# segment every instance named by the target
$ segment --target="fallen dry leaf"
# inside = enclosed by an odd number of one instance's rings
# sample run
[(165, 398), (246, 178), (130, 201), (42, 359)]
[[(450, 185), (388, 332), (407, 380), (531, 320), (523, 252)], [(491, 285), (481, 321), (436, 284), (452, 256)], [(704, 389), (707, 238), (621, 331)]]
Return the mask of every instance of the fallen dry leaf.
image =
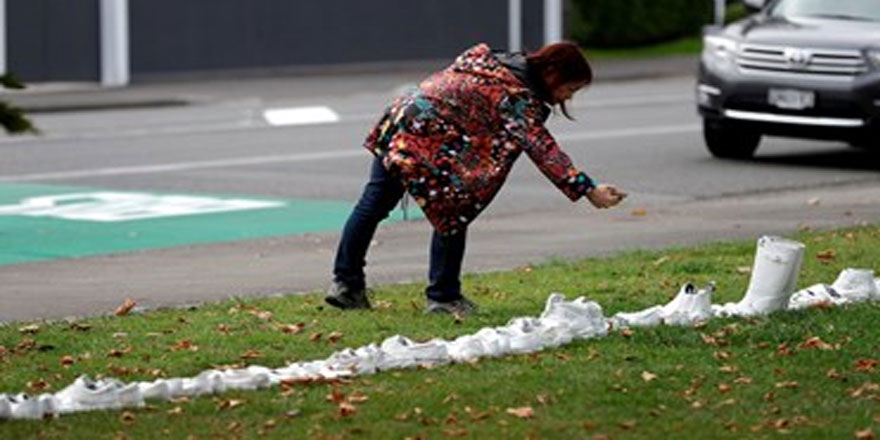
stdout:
[(36, 392), (40, 392), (50, 388), (51, 385), (45, 380), (41, 378), (34, 381), (28, 381), (26, 385), (30, 389)]
[(647, 371), (643, 371), (641, 374), (641, 378), (646, 382), (649, 382), (659, 377), (655, 374)]
[(289, 334), (296, 334), (300, 333), (306, 324), (303, 322), (299, 322), (294, 324), (285, 324), (279, 325), (279, 329), (284, 333)]
[(880, 392), (880, 384), (869, 382), (867, 382), (855, 389), (851, 389), (847, 390), (852, 398), (858, 398), (867, 393), (871, 393)]
[(730, 385), (729, 385), (725, 383), (720, 383), (717, 387), (719, 392), (722, 393), (726, 393), (730, 391), (731, 389)]
[(230, 410), (244, 405), (245, 401), (240, 399), (225, 399), (221, 400), (217, 406), (218, 410)]
[(797, 381), (785, 381), (783, 382), (777, 382), (775, 385), (776, 388), (797, 388), (799, 385)]
[(262, 353), (258, 350), (254, 349), (248, 349), (240, 355), (240, 358), (245, 360), (250, 359), (258, 359), (263, 357)]
[(327, 335), (327, 341), (330, 343), (334, 343), (338, 342), (343, 336), (343, 333), (337, 331), (333, 331)]
[(507, 408), (506, 413), (518, 418), (532, 418), (534, 415), (534, 410), (530, 407), (519, 407), (515, 408)]
[(782, 343), (777, 346), (776, 353), (777, 356), (787, 356), (791, 355), (791, 350), (787, 343)]
[(125, 299), (123, 303), (115, 309), (114, 314), (117, 316), (124, 316), (130, 313), (132, 309), (136, 306), (136, 302), (131, 299)]
[(840, 380), (844, 379), (844, 376), (839, 373), (835, 368), (832, 368), (826, 372), (826, 376), (829, 378), (833, 379)]
[(635, 420), (625, 420), (627, 421), (622, 421), (618, 423), (619, 427), (625, 430), (629, 430), (635, 428), (635, 427), (637, 423)]
[(735, 269), (737, 273), (746, 275), (751, 273), (753, 267), (749, 266), (739, 266)]
[(361, 403), (365, 402), (370, 399), (367, 395), (359, 391), (355, 391), (349, 395), (346, 400), (351, 403)]
[(738, 367), (731, 365), (724, 365), (720, 367), (719, 368), (719, 372), (727, 374), (734, 374), (738, 372), (739, 371)]
[(728, 359), (733, 355), (729, 352), (725, 351), (716, 351), (712, 354), (714, 358), (720, 360), (724, 360)]
[(137, 419), (136, 418), (135, 414), (129, 411), (126, 411), (121, 414), (120, 419), (123, 423), (129, 424), (133, 423)]
[(75, 363), (75, 359), (71, 356), (70, 355), (66, 355), (61, 357), (60, 361), (61, 365), (65, 367), (66, 368), (74, 364)]
[(855, 370), (861, 372), (869, 372), (874, 370), (880, 363), (880, 361), (873, 359), (858, 359), (855, 364)]
[(198, 346), (194, 344), (188, 339), (184, 339), (174, 343), (172, 346), (172, 350), (177, 351), (198, 351)]
[(469, 435), (469, 431), (467, 429), (461, 428), (449, 428), (451, 429), (446, 429), (444, 430), (444, 434), (448, 437), (465, 437)]
[(874, 434), (871, 428), (867, 428), (867, 429), (856, 431), (854, 434), (856, 439), (859, 440), (874, 440), (875, 438)]
[(320, 332), (315, 332), (310, 335), (309, 340), (313, 342), (317, 342), (318, 341), (322, 338), (323, 334)]
[(816, 336), (809, 338), (797, 346), (799, 347), (797, 348), (804, 349), (833, 350), (839, 348), (834, 345), (825, 342), (820, 338)]
[(820, 262), (824, 263), (828, 263), (835, 259), (836, 255), (836, 251), (833, 249), (827, 249), (816, 253), (816, 257)]
[(337, 404), (343, 402), (345, 399), (345, 395), (338, 389), (334, 388), (326, 397), (326, 400)]
[(346, 402), (340, 402), (338, 407), (339, 415), (343, 417), (353, 416), (357, 411), (357, 408), (353, 404)]

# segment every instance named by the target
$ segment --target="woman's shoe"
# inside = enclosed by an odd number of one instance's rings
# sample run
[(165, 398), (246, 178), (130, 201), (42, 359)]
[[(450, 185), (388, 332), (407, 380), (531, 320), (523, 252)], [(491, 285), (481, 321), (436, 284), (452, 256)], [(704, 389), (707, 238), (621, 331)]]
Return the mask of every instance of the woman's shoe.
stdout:
[(336, 280), (329, 288), (325, 297), (325, 302), (332, 306), (342, 309), (370, 309), (371, 305), (367, 297), (366, 289), (353, 289), (344, 283)]
[(425, 313), (443, 313), (460, 316), (464, 316), (477, 312), (478, 308), (476, 304), (463, 296), (458, 299), (447, 302), (438, 301), (428, 298), (426, 302)]

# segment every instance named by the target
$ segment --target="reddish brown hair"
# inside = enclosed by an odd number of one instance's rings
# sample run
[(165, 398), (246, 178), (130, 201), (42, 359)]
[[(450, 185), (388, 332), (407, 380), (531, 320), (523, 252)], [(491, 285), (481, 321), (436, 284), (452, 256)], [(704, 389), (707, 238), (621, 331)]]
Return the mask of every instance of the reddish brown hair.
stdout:
[[(547, 45), (536, 51), (528, 54), (526, 58), (529, 65), (544, 82), (545, 91), (549, 98), (555, 89), (566, 84), (579, 83), (590, 84), (594, 78), (591, 66), (584, 56), (577, 44), (567, 41)], [(567, 118), (572, 119), (566, 110), (565, 102), (560, 102), (560, 109)]]

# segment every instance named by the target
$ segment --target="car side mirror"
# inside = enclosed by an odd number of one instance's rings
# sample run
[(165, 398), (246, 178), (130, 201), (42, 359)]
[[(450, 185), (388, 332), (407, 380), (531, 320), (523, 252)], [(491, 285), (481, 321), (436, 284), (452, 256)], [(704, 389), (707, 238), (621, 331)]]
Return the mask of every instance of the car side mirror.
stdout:
[(742, 0), (747, 9), (752, 13), (757, 12), (764, 8), (764, 6), (768, 3), (767, 0)]

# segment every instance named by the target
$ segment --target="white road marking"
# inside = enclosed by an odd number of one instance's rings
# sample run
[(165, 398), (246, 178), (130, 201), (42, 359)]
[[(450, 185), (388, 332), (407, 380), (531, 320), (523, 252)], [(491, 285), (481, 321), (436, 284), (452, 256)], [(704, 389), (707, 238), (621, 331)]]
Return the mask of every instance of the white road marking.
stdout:
[(267, 122), (274, 126), (301, 125), (329, 123), (340, 122), (340, 116), (334, 111), (328, 107), (324, 106), (313, 106), (309, 107), (299, 107), (272, 109), (264, 110), (263, 115)]
[[(0, 182), (50, 181), (93, 177), (160, 173), (186, 171), (201, 169), (220, 168), (294, 162), (306, 162), (320, 160), (329, 160), (349, 157), (366, 156), (366, 152), (360, 148), (281, 155), (260, 156), (151, 165), (127, 166), (28, 174), (4, 176), (0, 176)], [(588, 131), (559, 134), (556, 139), (562, 142), (589, 140), (611, 139), (627, 137), (652, 136), (695, 132), (699, 130), (699, 126), (694, 124), (686, 125), (645, 127), (627, 129)], [(577, 146), (564, 146), (565, 149)]]
[(99, 191), (97, 192), (47, 195), (24, 198), (15, 204), (0, 205), (0, 216), (14, 216), (47, 217), (69, 220), (100, 222), (115, 222), (236, 211), (272, 208), (285, 206), (284, 202), (241, 199), (225, 199), (212, 197), (179, 195), (160, 195), (145, 193)]

